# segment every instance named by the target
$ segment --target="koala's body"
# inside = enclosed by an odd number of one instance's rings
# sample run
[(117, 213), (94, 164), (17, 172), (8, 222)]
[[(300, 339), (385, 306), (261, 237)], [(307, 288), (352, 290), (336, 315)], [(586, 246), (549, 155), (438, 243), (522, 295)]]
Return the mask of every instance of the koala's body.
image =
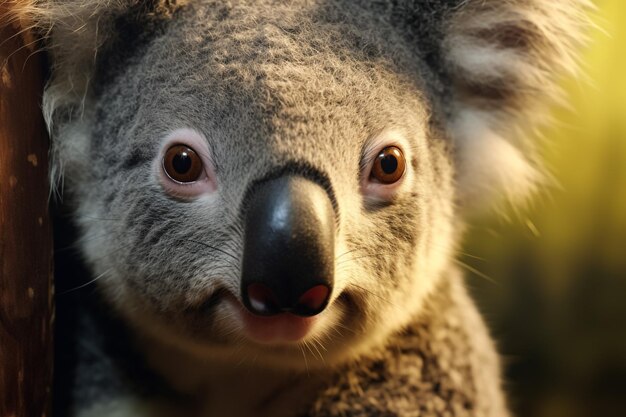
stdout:
[(67, 198), (80, 234), (79, 243), (95, 293), (81, 290), (75, 339), (69, 339), (71, 361), (59, 367), (70, 376), (58, 389), (71, 416), (411, 416), (507, 417), (497, 354), (452, 262), (467, 211), (502, 193), (513, 200), (542, 180), (529, 144), (518, 131), (542, 123), (542, 103), (557, 96), (557, 74), (576, 70), (572, 50), (583, 40), (585, 0), (273, 1), (41, 0), (24, 7), (46, 34), (53, 70), (43, 103), (53, 138), (53, 178), (63, 172)]

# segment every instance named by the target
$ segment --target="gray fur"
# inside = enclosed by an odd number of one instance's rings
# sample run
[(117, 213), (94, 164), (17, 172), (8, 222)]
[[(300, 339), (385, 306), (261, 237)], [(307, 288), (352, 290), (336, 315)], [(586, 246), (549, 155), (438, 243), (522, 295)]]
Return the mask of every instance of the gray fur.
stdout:
[[(55, 70), (44, 100), (54, 139), (56, 173), (63, 171), (81, 235), (81, 250), (103, 296), (136, 337), (125, 349), (139, 353), (172, 391), (186, 397), (198, 415), (293, 416), (303, 409), (310, 416), (507, 416), (496, 356), (485, 329), (451, 265), (462, 224), (460, 206), (468, 206), (495, 189), (513, 194), (531, 187), (540, 178), (526, 157), (528, 146), (515, 135), (522, 116), (535, 115), (542, 85), (555, 95), (556, 72), (573, 68), (571, 48), (581, 41), (583, 1), (485, 1), (481, 0), (377, 1), (109, 1), (55, 0), (34, 2), (29, 10), (46, 32)], [(240, 215), (249, 185), (275, 172), (325, 177), (337, 201), (339, 216), (335, 290), (324, 328), (307, 345), (270, 347), (247, 342), (218, 297), (226, 291), (238, 297), (243, 233)], [(163, 138), (175, 128), (192, 128), (206, 137), (218, 184), (217, 192), (206, 198), (183, 202), (165, 194), (154, 172)], [(361, 195), (360, 182), (364, 148), (382, 135), (397, 137), (410, 161), (404, 185), (392, 201), (378, 202)], [(161, 394), (137, 394), (131, 376), (106, 375), (122, 387), (74, 407), (78, 415), (138, 415), (138, 399), (163, 400)], [(464, 52), (479, 51), (486, 64)]]

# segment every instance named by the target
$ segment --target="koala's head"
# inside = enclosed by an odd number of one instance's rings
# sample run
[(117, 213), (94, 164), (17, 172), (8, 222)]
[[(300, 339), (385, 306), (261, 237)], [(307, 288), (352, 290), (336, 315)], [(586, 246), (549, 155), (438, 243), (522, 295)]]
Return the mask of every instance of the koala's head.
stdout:
[(231, 357), (252, 356), (263, 362), (305, 367), (301, 349), (309, 349), (328, 363), (349, 358), (383, 340), (418, 314), (425, 298), (448, 268), (463, 208), (492, 199), (496, 193), (515, 195), (532, 187), (540, 177), (530, 155), (531, 147), (515, 131), (541, 121), (536, 107), (543, 96), (555, 97), (555, 74), (575, 68), (570, 50), (579, 40), (584, 1), (563, 0), (303, 1), (98, 1), (58, 0), (33, 3), (42, 25), (49, 24), (49, 45), (55, 70), (44, 101), (54, 137), (57, 170), (63, 169), (82, 234), (83, 252), (108, 300), (134, 324), (153, 336), (186, 349)]

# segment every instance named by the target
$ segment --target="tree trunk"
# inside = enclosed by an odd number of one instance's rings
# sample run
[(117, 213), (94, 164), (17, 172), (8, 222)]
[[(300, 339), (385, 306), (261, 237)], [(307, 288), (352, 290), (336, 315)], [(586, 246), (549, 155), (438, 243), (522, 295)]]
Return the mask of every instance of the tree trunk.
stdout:
[(43, 88), (43, 54), (34, 53), (38, 46), (28, 32), (20, 32), (26, 25), (19, 22), (9, 22), (7, 18), (11, 2), (0, 2), (0, 417), (36, 417), (50, 415), (52, 363), (53, 288), (52, 273), (52, 247), (51, 228), (48, 212), (48, 141), (41, 111), (41, 99)]

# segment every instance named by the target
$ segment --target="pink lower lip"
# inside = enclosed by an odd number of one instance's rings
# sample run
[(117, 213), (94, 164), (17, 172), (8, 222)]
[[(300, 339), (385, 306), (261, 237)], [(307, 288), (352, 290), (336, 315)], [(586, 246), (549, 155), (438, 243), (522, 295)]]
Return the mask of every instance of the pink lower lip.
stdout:
[(320, 316), (302, 317), (287, 313), (283, 313), (271, 316), (261, 316), (255, 315), (250, 312), (233, 296), (229, 293), (226, 293), (225, 300), (235, 308), (243, 323), (244, 331), (249, 338), (259, 343), (291, 343), (300, 341), (309, 333)]
[(316, 317), (301, 317), (288, 313), (283, 313), (272, 316), (260, 316), (254, 315), (243, 309), (241, 309), (244, 326), (246, 333), (254, 340), (258, 342), (265, 343), (296, 342), (304, 338), (310, 331), (316, 321)]

